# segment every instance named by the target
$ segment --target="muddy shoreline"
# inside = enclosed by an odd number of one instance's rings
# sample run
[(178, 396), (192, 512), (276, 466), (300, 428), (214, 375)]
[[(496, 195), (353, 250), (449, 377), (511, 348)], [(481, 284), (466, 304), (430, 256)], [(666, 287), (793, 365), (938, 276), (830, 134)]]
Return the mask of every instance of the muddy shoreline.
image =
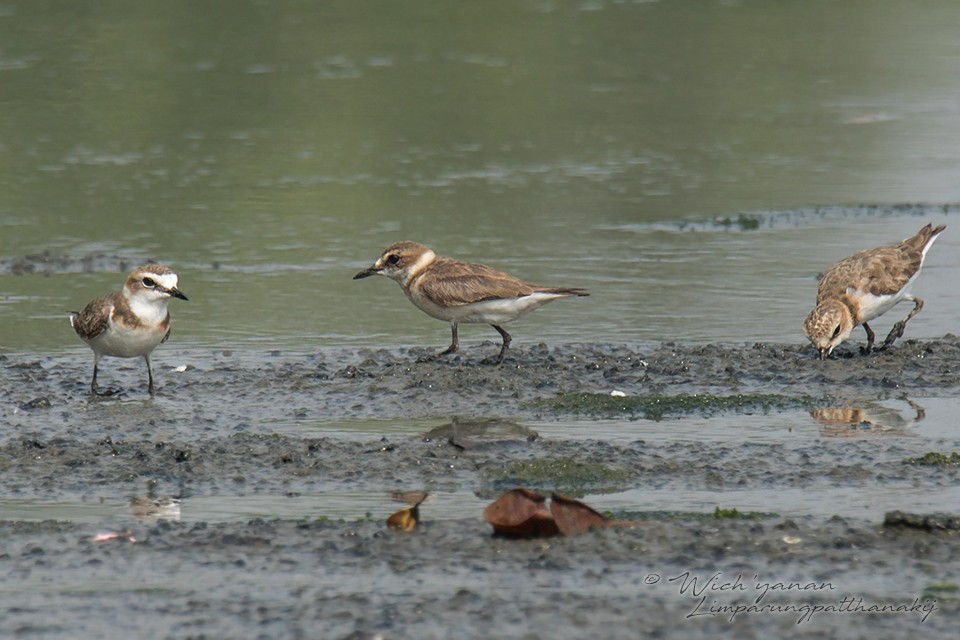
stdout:
[[(117, 395), (95, 399), (87, 396), (88, 357), (0, 355), (4, 429), (0, 445), (0, 487), (8, 500), (37, 503), (123, 501), (143, 493), (147, 481), (188, 508), (199, 496), (306, 496), (344, 489), (384, 496), (394, 490), (429, 489), (440, 507), (449, 492), (467, 492), (486, 500), (517, 484), (582, 496), (629, 490), (752, 489), (770, 493), (770, 508), (744, 518), (712, 518), (709, 513), (619, 513), (637, 524), (566, 539), (515, 541), (494, 538), (478, 512), (432, 519), (427, 503), (422, 528), (408, 535), (387, 531), (380, 518), (328, 519), (322, 510), (287, 519), (214, 522), (115, 517), (98, 524), (22, 519), (0, 520), (8, 545), (0, 560), (11, 577), (0, 634), (11, 637), (141, 636), (158, 637), (375, 637), (448, 637), (450, 629), (462, 629), (464, 637), (580, 637), (602, 627), (610, 637), (666, 636), (713, 637), (719, 634), (872, 637), (875, 624), (898, 636), (950, 637), (960, 619), (960, 600), (954, 591), (960, 546), (955, 507), (931, 521), (926, 513), (887, 522), (850, 513), (798, 518), (776, 513), (778, 491), (870, 487), (943, 489), (960, 483), (960, 465), (911, 463), (933, 450), (957, 450), (959, 441), (904, 437), (813, 438), (790, 447), (774, 442), (606, 440), (590, 437), (596, 419), (679, 421), (687, 417), (767, 415), (773, 423), (782, 409), (806, 411), (847, 402), (958, 396), (960, 384), (960, 338), (950, 335), (934, 340), (907, 340), (888, 352), (859, 357), (852, 346), (823, 363), (802, 345), (535, 345), (512, 350), (503, 369), (482, 363), (496, 349), (493, 343), (471, 345), (446, 362), (418, 363), (426, 349), (332, 349), (310, 354), (164, 350), (155, 356), (158, 396), (145, 395), (141, 363), (112, 361), (101, 372), (101, 384), (119, 389)], [(749, 574), (750, 580), (830, 582), (834, 589), (776, 594), (780, 605), (831, 604), (850, 594), (873, 603), (936, 603), (923, 623), (919, 613), (822, 613), (798, 625), (799, 614), (689, 615), (699, 601), (667, 579), (688, 571), (707, 581), (714, 574)], [(422, 432), (341, 437), (296, 432), (296, 425), (374, 420), (385, 424), (426, 419)], [(552, 420), (582, 423), (582, 439), (554, 439), (536, 434), (525, 423)], [(93, 536), (104, 527), (135, 537), (94, 543)], [(710, 596), (720, 606), (749, 597), (720, 590)], [(49, 621), (38, 613), (58, 606), (67, 622)]]
[[(499, 472), (509, 461), (574, 458), (614, 470), (618, 475), (603, 488), (689, 486), (709, 473), (714, 485), (813, 486), (827, 476), (835, 483), (892, 478), (909, 484), (955, 481), (955, 468), (902, 464), (903, 459), (930, 451), (930, 442), (910, 438), (809, 440), (785, 451), (778, 443), (646, 442), (640, 429), (633, 441), (612, 443), (590, 436), (594, 420), (609, 418), (645, 423), (651, 414), (663, 421), (715, 415), (769, 415), (774, 423), (779, 410), (832, 411), (850, 402), (953, 396), (960, 392), (960, 337), (927, 341), (907, 340), (890, 352), (817, 361), (808, 347), (796, 345), (656, 345), (642, 349), (613, 345), (534, 346), (515, 350), (501, 369), (480, 362), (487, 345), (478, 345), (444, 362), (416, 362), (425, 350), (334, 350), (311, 354), (164, 351), (156, 357), (159, 393), (152, 399), (144, 392), (142, 362), (111, 360), (101, 373), (101, 384), (117, 391), (116, 395), (94, 398), (87, 393), (87, 358), (0, 356), (0, 387), (6, 400), (1, 411), (7, 425), (0, 443), (0, 484), (9, 496), (35, 495), (51, 499), (97, 490), (132, 491), (132, 483), (154, 478), (176, 487), (175, 492), (310, 492), (328, 486), (375, 490), (396, 484), (441, 482), (468, 490), (496, 491), (525, 478)], [(524, 432), (457, 439), (430, 432), (453, 421), (483, 426), (484, 422), (523, 430), (525, 420), (582, 422), (582, 438), (557, 442)], [(303, 431), (297, 426), (371, 420), (387, 426), (414, 419), (428, 423), (421, 433), (350, 438), (322, 436), (323, 430)], [(582, 492), (598, 487), (558, 487)]]
[[(820, 362), (807, 344), (689, 345), (666, 343), (643, 345), (594, 344), (549, 346), (544, 344), (512, 349), (502, 368), (489, 365), (496, 348), (492, 341), (473, 345), (441, 361), (419, 362), (431, 349), (329, 349), (311, 354), (163, 348), (154, 357), (158, 371), (158, 404), (174, 402), (194, 406), (200, 419), (215, 412), (218, 421), (281, 415), (294, 420), (320, 416), (327, 420), (468, 416), (529, 417), (561, 413), (536, 402), (564, 393), (609, 393), (614, 390), (633, 396), (656, 394), (782, 394), (786, 396), (823, 396), (841, 399), (894, 397), (905, 395), (956, 395), (960, 389), (960, 338), (950, 334), (933, 340), (903, 340), (892, 350), (859, 356), (856, 344), (843, 344), (833, 358)], [(101, 384), (114, 387), (119, 395), (91, 400), (88, 393), (91, 359), (74, 356), (32, 356), (0, 354), (0, 370), (8, 407), (49, 409), (59, 430), (76, 424), (74, 408), (116, 406), (118, 400), (145, 401), (142, 361), (113, 360), (104, 365)]]

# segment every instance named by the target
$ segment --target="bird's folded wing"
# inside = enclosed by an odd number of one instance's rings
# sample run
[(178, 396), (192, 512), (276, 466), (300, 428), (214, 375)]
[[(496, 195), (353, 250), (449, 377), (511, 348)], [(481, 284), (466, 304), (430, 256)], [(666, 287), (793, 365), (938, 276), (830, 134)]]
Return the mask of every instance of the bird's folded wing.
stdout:
[(161, 341), (161, 344), (166, 342), (169, 339), (172, 329), (170, 321), (170, 315), (168, 311), (163, 322), (166, 326), (166, 331)]
[(818, 300), (836, 296), (846, 291), (853, 290), (861, 295), (870, 294), (875, 296), (892, 295), (901, 290), (920, 269), (922, 262), (922, 253), (918, 251), (899, 251), (894, 247), (881, 247), (856, 254), (837, 263), (825, 275), (818, 290)]
[(103, 296), (93, 300), (80, 312), (72, 317), (72, 325), (78, 336), (85, 340), (93, 339), (105, 331), (108, 326), (110, 317), (114, 307), (111, 296)]
[(420, 279), (416, 286), (421, 293), (437, 304), (445, 306), (458, 306), (487, 300), (515, 298), (528, 295), (538, 290), (535, 286), (494, 270), (489, 270), (470, 273), (451, 270), (447, 273), (433, 272), (429, 277)]

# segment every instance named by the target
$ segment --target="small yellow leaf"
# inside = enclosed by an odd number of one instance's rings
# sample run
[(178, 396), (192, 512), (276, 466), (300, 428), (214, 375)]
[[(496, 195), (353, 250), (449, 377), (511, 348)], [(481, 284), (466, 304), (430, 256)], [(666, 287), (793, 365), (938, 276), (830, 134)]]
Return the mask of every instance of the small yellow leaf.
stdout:
[(406, 507), (392, 514), (387, 520), (387, 526), (393, 528), (401, 530), (408, 533), (417, 527), (419, 520), (419, 503), (410, 507)]
[(411, 503), (411, 506), (403, 508), (390, 516), (387, 520), (387, 527), (394, 528), (407, 532), (411, 531), (417, 527), (419, 522), (419, 507), (427, 498), (429, 494), (423, 491), (410, 491), (408, 492), (395, 492), (390, 494), (391, 498), (398, 501)]

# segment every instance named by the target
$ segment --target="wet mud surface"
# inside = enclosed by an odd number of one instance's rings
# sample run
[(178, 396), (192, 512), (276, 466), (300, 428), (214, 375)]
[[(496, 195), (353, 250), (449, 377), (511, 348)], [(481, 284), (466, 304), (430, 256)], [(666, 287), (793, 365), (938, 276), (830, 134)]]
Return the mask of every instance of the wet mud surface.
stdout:
[[(479, 517), (455, 521), (427, 523), (411, 535), (387, 531), (380, 522), (254, 521), (241, 524), (194, 525), (166, 522), (132, 531), (135, 540), (91, 541), (91, 530), (53, 522), (0, 525), (7, 543), (2, 559), (9, 581), (17, 581), (16, 593), (5, 587), (7, 637), (376, 637), (398, 638), (497, 637), (591, 637), (600, 630), (608, 638), (665, 637), (711, 638), (736, 633), (754, 637), (821, 638), (840, 628), (842, 637), (871, 637), (880, 626), (893, 638), (921, 632), (924, 637), (951, 637), (960, 608), (957, 601), (925, 586), (943, 569), (955, 564), (960, 542), (957, 530), (933, 533), (897, 526), (852, 524), (840, 517), (818, 524), (775, 518), (759, 521), (651, 520), (568, 538), (517, 541), (492, 537)], [(758, 604), (766, 611), (710, 614), (719, 607)], [(902, 586), (902, 594), (879, 593), (871, 585), (890, 580)], [(906, 608), (896, 613), (868, 613), (853, 608), (885, 605)], [(764, 588), (792, 579), (804, 588)], [(848, 613), (831, 611), (825, 607), (842, 607), (846, 597)], [(720, 588), (736, 582), (742, 576), (743, 589)], [(696, 596), (688, 577), (700, 578)]]
[[(860, 356), (856, 344), (843, 344), (828, 361), (818, 361), (810, 345), (708, 345), (652, 344), (639, 347), (611, 344), (518, 347), (509, 351), (504, 367), (491, 366), (498, 347), (488, 340), (438, 361), (417, 362), (434, 351), (421, 348), (390, 350), (327, 350), (313, 355), (281, 352), (183, 351), (167, 348), (154, 355), (159, 391), (153, 408), (192, 408), (190, 434), (210, 420), (209, 431), (225, 430), (235, 426), (256, 430), (259, 423), (285, 419), (390, 419), (463, 416), (530, 417), (563, 414), (540, 403), (565, 393), (622, 393), (633, 396), (695, 394), (780, 394), (786, 397), (882, 398), (906, 395), (956, 395), (960, 389), (960, 337), (949, 335), (933, 340), (902, 340), (891, 350)], [(128, 399), (148, 408), (142, 360), (108, 360), (101, 368), (101, 386), (113, 385), (118, 395), (92, 400), (87, 394), (93, 359), (80, 356), (0, 356), (7, 404), (29, 410), (49, 410), (45, 420), (22, 422), (23, 427), (52, 425), (58, 435), (86, 422), (84, 411), (111, 411)], [(116, 411), (118, 420), (131, 419), (129, 406)]]
[[(960, 528), (956, 503), (920, 513), (869, 517), (838, 510), (823, 517), (779, 514), (777, 494), (800, 489), (814, 495), (834, 489), (936, 491), (958, 486), (960, 469), (952, 456), (923, 457), (960, 450), (960, 437), (935, 440), (909, 436), (909, 421), (922, 417), (923, 398), (960, 396), (960, 338), (950, 335), (935, 340), (906, 340), (887, 352), (861, 356), (846, 344), (837, 357), (821, 363), (807, 345), (533, 345), (512, 349), (503, 368), (490, 366), (496, 344), (473, 344), (446, 361), (418, 363), (426, 349), (332, 349), (314, 353), (205, 351), (163, 348), (153, 358), (158, 395), (147, 397), (142, 362), (104, 360), (99, 383), (119, 392), (95, 399), (88, 396), (89, 355), (0, 355), (0, 489), (8, 501), (97, 505), (142, 496), (149, 481), (160, 496), (180, 498), (185, 513), (203, 496), (320, 496), (329, 491), (351, 491), (386, 497), (392, 491), (429, 490), (421, 527), (409, 535), (387, 530), (380, 516), (330, 517), (321, 507), (289, 518), (207, 521), (201, 516), (176, 520), (113, 515), (102, 522), (6, 518), (0, 522), (6, 545), (0, 557), (7, 576), (0, 636), (12, 637), (233, 637), (449, 637), (452, 628), (462, 637), (584, 637), (604, 628), (604, 637), (711, 637), (733, 633), (745, 637), (874, 637), (878, 625), (894, 636), (952, 637), (960, 619)], [(477, 509), (431, 517), (457, 491), (487, 501), (517, 484), (579, 497), (635, 490), (715, 490), (724, 506), (737, 507), (723, 491), (746, 489), (769, 493), (769, 508), (748, 518), (634, 509), (613, 514), (635, 524), (559, 539), (517, 541), (493, 537)], [(595, 421), (610, 418), (669, 424), (691, 417), (768, 415), (773, 423), (781, 410), (806, 411), (826, 429), (896, 420), (869, 404), (892, 399), (918, 404), (888, 437), (803, 439), (788, 447), (777, 441), (666, 439), (592, 437)], [(380, 434), (326, 435), (322, 427), (364, 421), (427, 426)], [(571, 422), (583, 431), (577, 439), (546, 438), (526, 423)], [(758, 602), (757, 584), (791, 582), (832, 586), (767, 592)], [(739, 604), (781, 605), (736, 613), (709, 609)], [(825, 609), (798, 623), (810, 606), (839, 607), (848, 595), (847, 611)], [(712, 586), (695, 596), (684, 574)], [(94, 542), (104, 527), (130, 536)], [(913, 606), (912, 610), (869, 612), (870, 605)], [(851, 400), (868, 403), (850, 415), (842, 407)], [(722, 589), (740, 573), (747, 586)]]

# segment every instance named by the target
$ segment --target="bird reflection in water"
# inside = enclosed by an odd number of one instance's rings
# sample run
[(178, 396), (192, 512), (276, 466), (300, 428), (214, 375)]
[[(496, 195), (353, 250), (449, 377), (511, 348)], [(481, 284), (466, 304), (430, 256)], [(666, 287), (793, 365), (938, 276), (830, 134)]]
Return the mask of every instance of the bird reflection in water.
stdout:
[(901, 398), (909, 406), (909, 410), (901, 410), (869, 401), (852, 402), (850, 405), (842, 407), (825, 407), (812, 410), (810, 414), (820, 425), (820, 435), (824, 437), (852, 437), (882, 435), (908, 435), (911, 427), (925, 417), (925, 409), (907, 398)]

